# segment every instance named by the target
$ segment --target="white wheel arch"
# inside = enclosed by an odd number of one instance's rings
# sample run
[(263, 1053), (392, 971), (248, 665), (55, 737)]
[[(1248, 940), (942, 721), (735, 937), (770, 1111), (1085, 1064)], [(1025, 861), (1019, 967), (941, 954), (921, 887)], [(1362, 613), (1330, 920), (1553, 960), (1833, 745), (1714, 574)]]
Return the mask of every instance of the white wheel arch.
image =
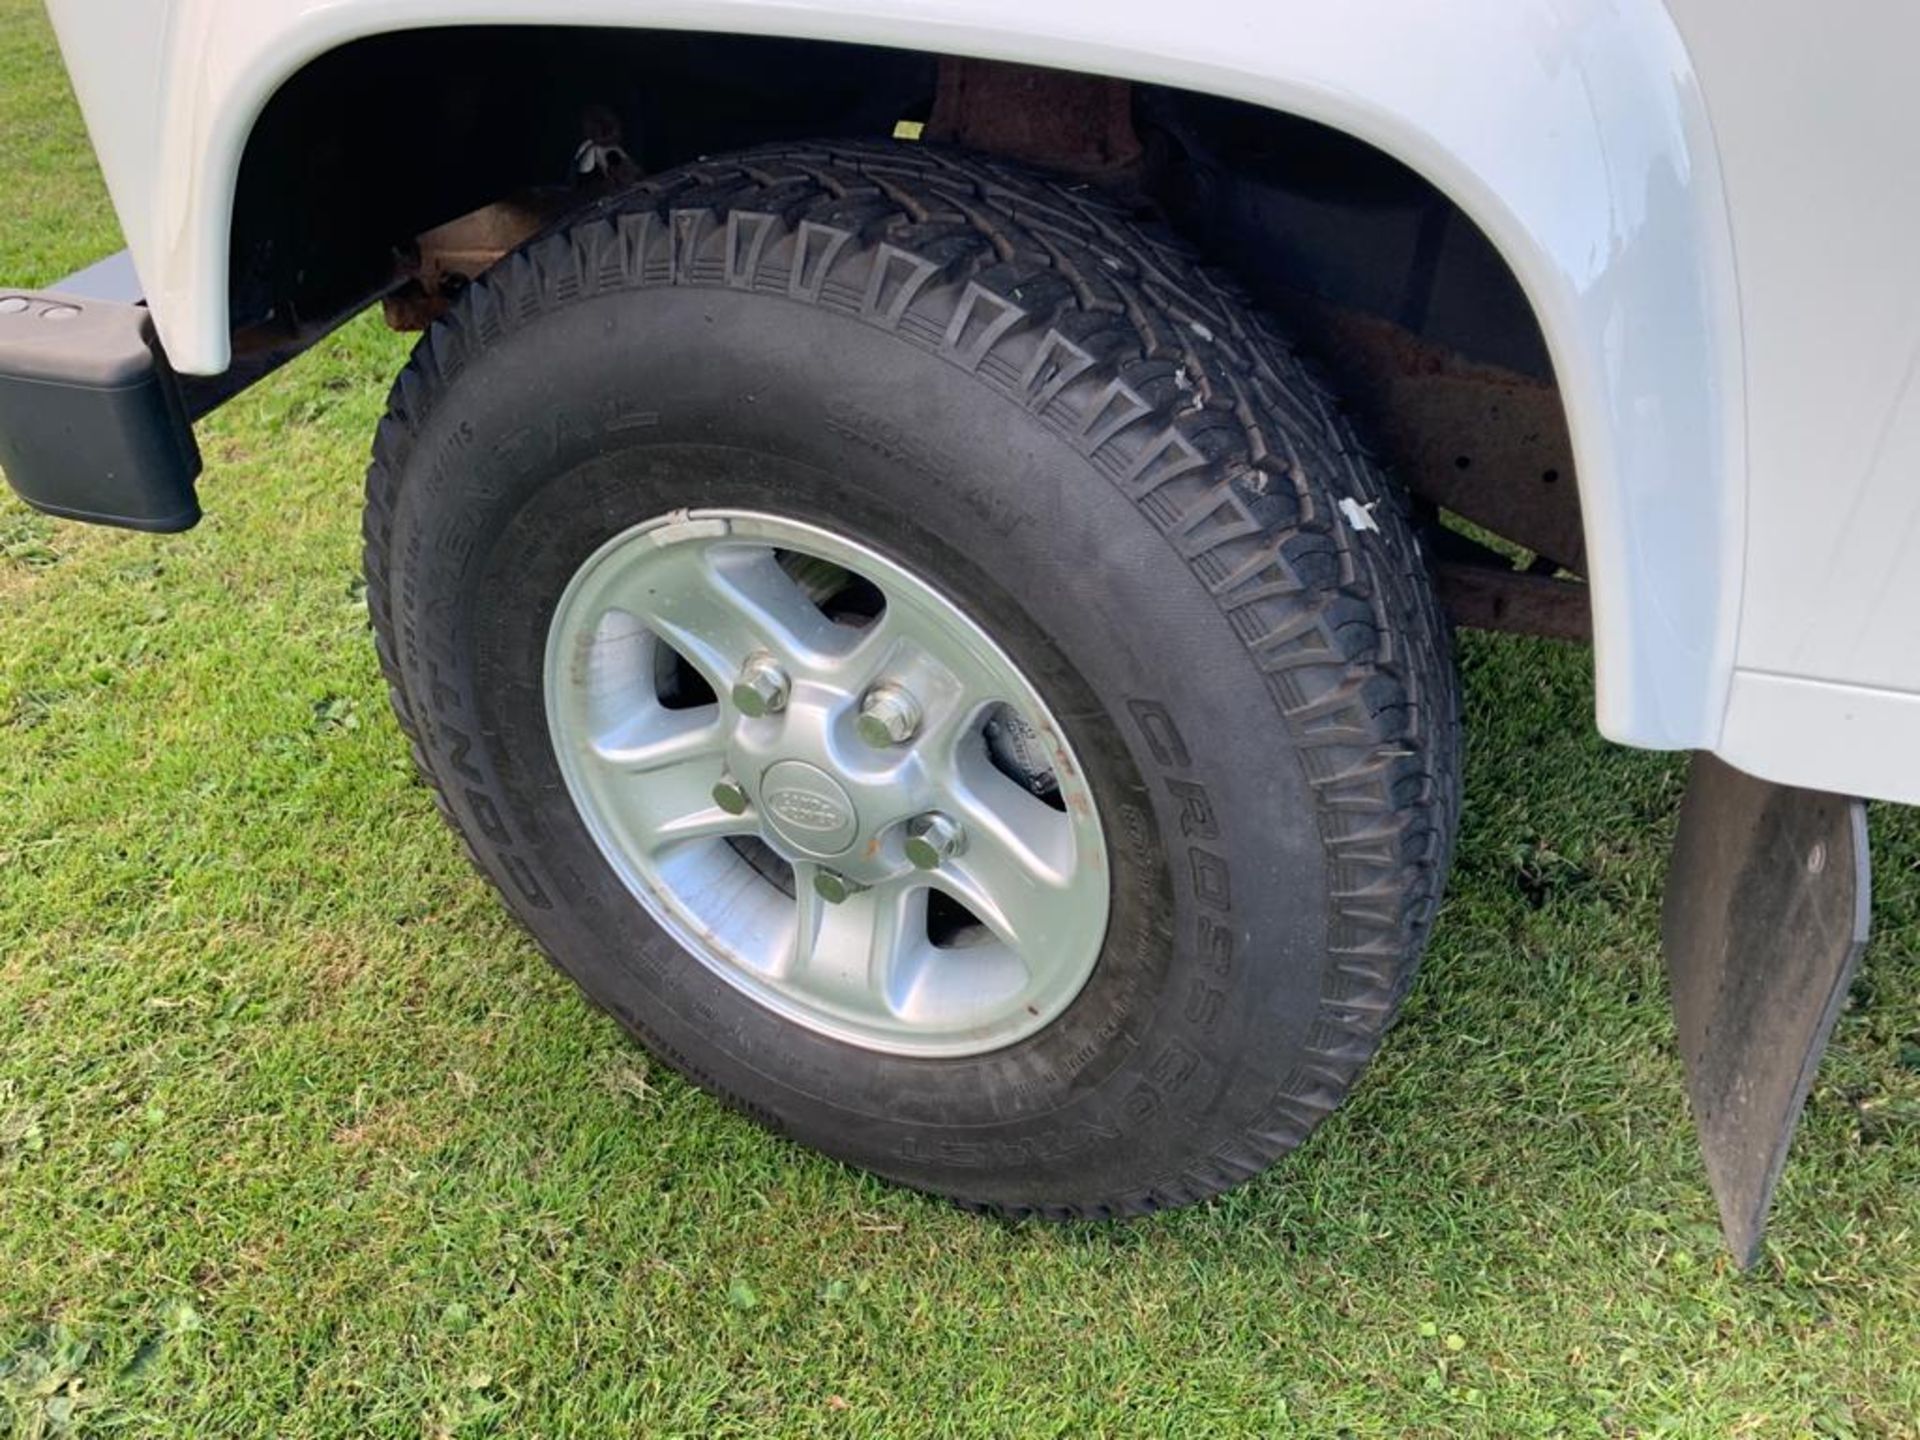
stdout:
[(1484, 230), (1522, 283), (1546, 337), (1569, 416), (1581, 487), (1594, 619), (1600, 729), (1614, 740), (1655, 748), (1714, 747), (1727, 702), (1742, 585), (1745, 473), (1741, 335), (1725, 197), (1707, 114), (1681, 37), (1658, 0), (1392, 0), (1330, 5), (1317, 0), (1190, 0), (1185, 5), (1115, 5), (1098, 0), (542, 0), (52, 0), (50, 8), (169, 358), (182, 373), (216, 374), (228, 364), (227, 247), (237, 172), (252, 124), (279, 86), (312, 59), (353, 40), (398, 29), (470, 24), (631, 26), (810, 37), (1021, 61), (1167, 84), (1263, 105), (1338, 128), (1395, 156), (1429, 179)]

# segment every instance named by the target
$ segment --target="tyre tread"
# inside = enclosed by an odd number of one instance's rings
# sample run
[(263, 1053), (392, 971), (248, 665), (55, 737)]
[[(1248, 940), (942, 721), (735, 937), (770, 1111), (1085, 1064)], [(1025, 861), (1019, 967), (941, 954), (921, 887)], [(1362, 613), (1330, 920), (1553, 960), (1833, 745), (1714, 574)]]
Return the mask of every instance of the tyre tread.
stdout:
[[(1447, 631), (1402, 497), (1372, 460), (1320, 378), (1227, 278), (1204, 267), (1184, 244), (1095, 191), (993, 159), (929, 146), (853, 142), (771, 147), (682, 167), (638, 184), (564, 232), (539, 239), (484, 274), (427, 333), (394, 385), (368, 472), (363, 549), (379, 659), (416, 764), (451, 824), (454, 818), (413, 714), (394, 629), (392, 530), (400, 476), (438, 397), (474, 357), (542, 314), (609, 290), (667, 285), (746, 289), (847, 314), (940, 356), (1038, 417), (1088, 458), (1163, 534), (1208, 589), (1262, 671), (1311, 784), (1330, 877), (1329, 962), (1305, 1054), (1245, 1133), (1176, 1174), (1101, 1201), (1034, 1211), (1062, 1219), (1141, 1214), (1194, 1202), (1244, 1181), (1299, 1144), (1354, 1084), (1405, 999), (1440, 900), (1459, 808), (1458, 699)], [(1340, 511), (1344, 500), (1363, 508), (1373, 525), (1358, 527)], [(969, 1208), (1029, 1212), (951, 1195)], [(694, 1079), (739, 1104), (677, 1055)]]

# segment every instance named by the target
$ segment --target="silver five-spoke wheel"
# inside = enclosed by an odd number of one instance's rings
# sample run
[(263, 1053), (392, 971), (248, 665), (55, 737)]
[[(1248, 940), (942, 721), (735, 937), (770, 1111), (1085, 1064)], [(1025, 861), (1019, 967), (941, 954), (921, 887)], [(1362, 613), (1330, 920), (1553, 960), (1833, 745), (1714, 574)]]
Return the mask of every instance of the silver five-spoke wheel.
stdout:
[(1038, 693), (983, 629), (928, 582), (859, 543), (809, 524), (764, 514), (720, 510), (673, 513), (615, 536), (586, 561), (567, 587), (550, 622), (544, 689), (552, 741), (572, 797), (599, 848), (634, 894), (691, 954), (725, 980), (798, 1024), (856, 1045), (908, 1056), (963, 1056), (1000, 1048), (1042, 1029), (1068, 1006), (1092, 972), (1108, 929), (1109, 871), (1098, 811), (1062, 729)]

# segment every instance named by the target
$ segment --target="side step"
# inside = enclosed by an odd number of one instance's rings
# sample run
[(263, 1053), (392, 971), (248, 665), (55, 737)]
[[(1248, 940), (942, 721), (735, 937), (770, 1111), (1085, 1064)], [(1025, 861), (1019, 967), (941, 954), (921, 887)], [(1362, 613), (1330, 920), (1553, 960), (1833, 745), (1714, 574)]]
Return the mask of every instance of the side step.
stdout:
[(184, 531), (201, 518), (194, 487), (202, 463), (177, 381), (161, 349), (146, 308), (123, 300), (93, 298), (67, 291), (25, 291), (0, 288), (0, 464), (13, 488), (33, 507), (63, 517), (155, 532)]
[(1681, 1054), (1687, 1073), (1691, 1104), (1728, 1246), (1743, 1269), (1758, 1260), (1770, 1204), (1801, 1110), (1867, 939), (1870, 891), (1865, 806), (1860, 800), (1760, 781), (1703, 752), (1693, 760), (1664, 900), (1663, 939)]

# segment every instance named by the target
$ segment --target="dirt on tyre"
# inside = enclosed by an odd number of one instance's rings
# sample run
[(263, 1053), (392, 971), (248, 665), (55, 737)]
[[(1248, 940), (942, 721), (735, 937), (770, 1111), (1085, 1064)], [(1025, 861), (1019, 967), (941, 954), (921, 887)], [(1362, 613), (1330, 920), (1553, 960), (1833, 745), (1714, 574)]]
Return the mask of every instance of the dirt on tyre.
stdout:
[(974, 1205), (1061, 1217), (1133, 1214), (1192, 1202), (1254, 1175), (1302, 1140), (1353, 1084), (1404, 995), (1438, 903), (1457, 811), (1456, 682), (1420, 548), (1396, 498), (1323, 388), (1265, 319), (1169, 236), (1088, 190), (975, 156), (918, 146), (837, 144), (758, 151), (665, 173), (489, 271), (424, 338), (394, 388), (369, 475), (365, 554), (381, 657), (419, 765), (478, 864), (553, 960), (662, 1059), (774, 1129), (873, 1172)]

